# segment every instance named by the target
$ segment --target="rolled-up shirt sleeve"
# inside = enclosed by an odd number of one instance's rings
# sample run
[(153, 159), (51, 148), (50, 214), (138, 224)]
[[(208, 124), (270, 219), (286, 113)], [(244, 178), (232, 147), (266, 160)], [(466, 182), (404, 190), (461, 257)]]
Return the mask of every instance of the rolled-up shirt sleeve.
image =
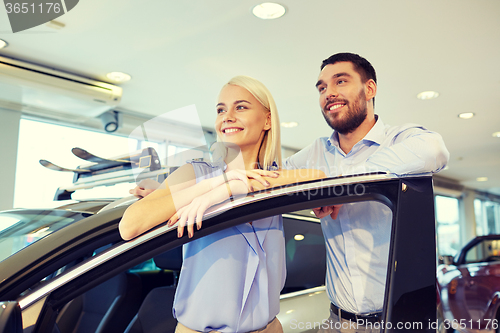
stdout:
[(442, 138), (439, 134), (420, 127), (407, 129), (394, 137), (392, 145), (382, 147), (373, 154), (367, 158), (366, 162), (354, 165), (350, 167), (346, 174), (356, 174), (366, 172), (366, 170), (375, 171), (383, 171), (401, 176), (412, 174), (418, 174), (435, 173), (441, 171), (446, 166), (450, 156)]

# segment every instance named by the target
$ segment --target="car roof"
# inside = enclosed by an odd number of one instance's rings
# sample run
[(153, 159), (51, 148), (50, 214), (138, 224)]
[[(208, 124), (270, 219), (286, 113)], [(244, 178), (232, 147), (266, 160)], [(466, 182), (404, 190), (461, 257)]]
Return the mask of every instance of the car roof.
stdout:
[(57, 207), (57, 209), (62, 209), (72, 211), (84, 212), (93, 214), (99, 212), (103, 208), (119, 199), (86, 199), (80, 201), (68, 203)]

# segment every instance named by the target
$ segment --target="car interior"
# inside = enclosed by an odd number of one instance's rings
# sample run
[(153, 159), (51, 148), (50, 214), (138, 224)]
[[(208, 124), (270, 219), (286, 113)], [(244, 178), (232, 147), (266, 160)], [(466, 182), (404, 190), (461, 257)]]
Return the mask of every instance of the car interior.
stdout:
[[(119, 274), (69, 301), (58, 311), (54, 333), (136, 333), (174, 332), (177, 322), (172, 313), (172, 309), (177, 281), (182, 265), (182, 247), (177, 247)], [(282, 295), (324, 285), (324, 278), (326, 271), (326, 250), (319, 220), (309, 217), (305, 218), (299, 215), (286, 214), (283, 220), (285, 233), (287, 276)], [(110, 246), (105, 246), (95, 251), (95, 255)]]

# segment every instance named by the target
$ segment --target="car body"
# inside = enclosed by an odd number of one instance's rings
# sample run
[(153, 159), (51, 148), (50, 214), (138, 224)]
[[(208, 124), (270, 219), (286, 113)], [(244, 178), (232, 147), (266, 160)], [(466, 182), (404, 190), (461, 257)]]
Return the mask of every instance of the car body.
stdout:
[(438, 280), (445, 313), (454, 326), (464, 332), (491, 331), (499, 332), (500, 302), (500, 235), (487, 235), (474, 238), (466, 245), (461, 250), (449, 263), (438, 266)]
[[(190, 241), (188, 237), (177, 238), (176, 228), (161, 225), (129, 241), (123, 241), (118, 234), (118, 224), (130, 201), (125, 200), (111, 207), (95, 208), (82, 212), (70, 207), (73, 220), (2, 260), (0, 264), (0, 301), (4, 302), (4, 309), (0, 316), (0, 326), (10, 318), (22, 318), (23, 328), (12, 328), (9, 332), (37, 333), (42, 332), (68, 332), (74, 330), (75, 323), (95, 323), (96, 315), (90, 313), (101, 306), (93, 303), (95, 297), (103, 297), (111, 292), (119, 296), (98, 302), (105, 305), (96, 327), (87, 332), (125, 332), (142, 320), (151, 324), (169, 315), (181, 260), (180, 245)], [(281, 311), (278, 316), (286, 332), (303, 332), (320, 327), (329, 315), (329, 301), (323, 284), (326, 270), (324, 242), (319, 222), (314, 216), (295, 212), (320, 206), (374, 200), (386, 205), (393, 211), (393, 220), (383, 316), (383, 322), (391, 324), (383, 327), (382, 332), (401, 331), (397, 324), (421, 323), (409, 330), (419, 332), (436, 332), (436, 285), (434, 208), (431, 177), (400, 178), (384, 174), (374, 174), (321, 180), (289, 185), (274, 189), (251, 193), (245, 197), (223, 203), (205, 214), (203, 228), (195, 233), (195, 239), (226, 228), (276, 214), (283, 214), (286, 243), (293, 247), (294, 255), (287, 251), (287, 280), (281, 296)], [(121, 326), (111, 325), (118, 311)], [(159, 301), (168, 303), (147, 308), (146, 304)], [(145, 269), (153, 259), (159, 269)], [(37, 214), (63, 214), (58, 209)], [(295, 239), (299, 232), (307, 242)], [(113, 288), (123, 285), (128, 286), (114, 292)], [(32, 231), (39, 232), (41, 225), (36, 225)], [(168, 324), (175, 326), (175, 319)], [(162, 308), (161, 315), (155, 313)]]

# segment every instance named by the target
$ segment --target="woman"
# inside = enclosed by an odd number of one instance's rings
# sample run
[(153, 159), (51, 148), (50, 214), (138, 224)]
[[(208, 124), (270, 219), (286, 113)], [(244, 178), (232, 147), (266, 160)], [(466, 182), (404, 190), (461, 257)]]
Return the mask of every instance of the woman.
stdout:
[[(262, 83), (250, 77), (236, 76), (222, 88), (217, 106), (216, 132), (224, 147), (233, 146), (239, 149), (228, 149), (221, 159), (212, 163), (194, 161), (183, 166), (167, 178), (165, 185), (128, 208), (120, 224), (120, 231), (123, 239), (130, 239), (151, 228), (170, 219), (169, 226), (178, 222), (178, 235), (182, 236), (186, 224), (189, 238), (193, 235), (195, 222), (200, 229), (202, 215), (207, 208), (234, 195), (258, 189), (324, 177), (317, 171), (277, 171), (281, 163), (281, 154), (279, 132), (279, 119), (274, 101), (270, 93)], [(259, 330), (266, 332), (282, 332), (281, 323), (275, 318), (279, 311), (279, 295), (285, 280), (285, 262), (284, 237), (281, 216), (274, 216), (223, 230), (184, 245), (183, 250), (184, 259), (175, 298), (173, 312), (179, 323), (175, 332), (211, 331), (230, 332), (248, 332)]]

